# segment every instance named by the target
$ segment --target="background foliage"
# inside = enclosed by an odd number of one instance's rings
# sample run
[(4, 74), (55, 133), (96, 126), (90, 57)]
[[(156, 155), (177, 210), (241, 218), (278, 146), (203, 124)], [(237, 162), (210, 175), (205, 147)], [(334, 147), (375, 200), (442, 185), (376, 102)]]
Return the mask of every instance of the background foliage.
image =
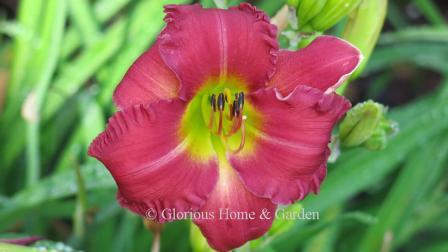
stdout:
[[(115, 111), (110, 98), (114, 88), (130, 65), (154, 40), (163, 25), (162, 5), (169, 3), (192, 3), (188, 0), (159, 1), (153, 0), (23, 0), (18, 1), (1, 1), (0, 20), (0, 238), (38, 235), (54, 241), (61, 241), (76, 249), (88, 251), (148, 251), (153, 237), (144, 227), (140, 218), (120, 208), (115, 200), (116, 187), (111, 177), (99, 162), (86, 156), (88, 144), (104, 128), (106, 119)], [(446, 1), (416, 0), (393, 0), (389, 3), (386, 23), (377, 46), (361, 77), (352, 83), (345, 93), (354, 103), (370, 99), (389, 105), (391, 118), (400, 124), (400, 132), (390, 140), (386, 150), (373, 152), (360, 148), (344, 150), (337, 162), (329, 166), (329, 173), (319, 195), (306, 198), (301, 204), (305, 209), (320, 211), (320, 221), (299, 221), (282, 223), (265, 237), (240, 249), (244, 251), (448, 251), (448, 199), (447, 195), (448, 133), (448, 5)], [(166, 224), (162, 236), (162, 251), (191, 251), (189, 221)], [(272, 16), (284, 5), (284, 1), (257, 0), (252, 2)], [(326, 33), (340, 36), (345, 20)], [(211, 0), (202, 0), (204, 6), (211, 7), (216, 3)], [(231, 6), (241, 1), (228, 1)]]

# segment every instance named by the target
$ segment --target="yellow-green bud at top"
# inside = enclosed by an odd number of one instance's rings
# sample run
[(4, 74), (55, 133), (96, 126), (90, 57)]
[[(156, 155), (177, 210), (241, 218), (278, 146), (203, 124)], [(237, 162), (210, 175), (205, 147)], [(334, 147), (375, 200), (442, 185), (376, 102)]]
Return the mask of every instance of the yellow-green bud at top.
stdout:
[(386, 145), (388, 136), (394, 132), (396, 128), (395, 123), (386, 119), (385, 115), (386, 113), (386, 108), (382, 105), (369, 100), (363, 103), (358, 104), (349, 111), (340, 125), (339, 132), (339, 138), (342, 146), (351, 147), (362, 145), (369, 149), (376, 150), (383, 149)]
[(383, 26), (387, 10), (387, 0), (361, 0), (360, 4), (357, 7), (350, 15), (344, 30), (342, 37), (360, 49), (364, 57), (364, 59), (361, 65), (351, 77), (354, 78), (361, 73), (371, 53), (377, 42), (378, 38)]
[(337, 23), (343, 18), (353, 11), (355, 7), (359, 4), (360, 0), (299, 0), (297, 12), (299, 23), (299, 29), (305, 31), (326, 31)]
[(286, 3), (288, 6), (295, 8), (297, 8), (300, 0), (287, 0)]
[(363, 143), (372, 136), (375, 130), (378, 126), (384, 112), (384, 106), (370, 100), (363, 103), (358, 104), (350, 110), (348, 111), (346, 116), (340, 125), (339, 133), (339, 137), (342, 145), (348, 147), (357, 146)]
[(307, 27), (310, 20), (317, 15), (318, 15), (325, 5), (328, 0), (298, 0), (297, 7), (297, 11), (298, 25), (300, 30), (305, 31), (313, 31), (313, 29), (309, 27)]
[(192, 223), (190, 225), (190, 241), (191, 247), (193, 252), (213, 252), (214, 250), (210, 248), (206, 240), (197, 226)]

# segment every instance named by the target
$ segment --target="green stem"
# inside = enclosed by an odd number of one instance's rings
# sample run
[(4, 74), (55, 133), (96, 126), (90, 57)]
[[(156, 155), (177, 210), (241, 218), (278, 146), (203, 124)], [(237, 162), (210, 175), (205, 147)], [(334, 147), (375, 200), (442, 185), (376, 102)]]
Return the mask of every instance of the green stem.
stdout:
[(157, 230), (153, 232), (153, 241), (152, 243), (151, 252), (159, 252), (160, 250), (161, 231), (159, 230)]
[(17, 97), (17, 92), (20, 88), (26, 75), (26, 71), (28, 66), (28, 62), (32, 55), (34, 48), (33, 44), (38, 22), (43, 4), (43, 0), (24, 0), (20, 2), (18, 13), (18, 25), (26, 36), (18, 36), (14, 38), (14, 55), (12, 63), (11, 74), (8, 86), (8, 97)]
[(87, 0), (69, 0), (69, 13), (74, 25), (77, 29), (79, 33), (81, 38), (84, 42), (84, 44), (89, 45), (93, 43), (100, 35), (98, 23), (91, 9)]
[(85, 232), (85, 214), (87, 207), (87, 198), (85, 184), (83, 177), (82, 178), (81, 168), (77, 162), (76, 158), (73, 158), (76, 176), (77, 190), (76, 207), (73, 219), (74, 219), (74, 233), (78, 241), (83, 241), (84, 236)]
[[(116, 13), (131, 1), (129, 0), (101, 0), (95, 4), (93, 10), (94, 20), (98, 20), (99, 26), (104, 24), (115, 15), (118, 14)], [(69, 28), (65, 36), (62, 45), (60, 58), (64, 59), (68, 58), (71, 54), (75, 52), (77, 48), (81, 46), (82, 40), (80, 34), (77, 30), (73, 28)]]
[(40, 111), (44, 101), (50, 82), (52, 76), (56, 68), (59, 51), (59, 46), (62, 40), (63, 33), (65, 22), (66, 4), (66, 0), (51, 0), (45, 7), (42, 28), (39, 39), (41, 46), (36, 52), (35, 57), (31, 63), (35, 71), (31, 71), (29, 82), (36, 82), (35, 98), (32, 104), (36, 119), (28, 122), (27, 127), (27, 185), (30, 186), (38, 181), (40, 170), (39, 132), (40, 126)]

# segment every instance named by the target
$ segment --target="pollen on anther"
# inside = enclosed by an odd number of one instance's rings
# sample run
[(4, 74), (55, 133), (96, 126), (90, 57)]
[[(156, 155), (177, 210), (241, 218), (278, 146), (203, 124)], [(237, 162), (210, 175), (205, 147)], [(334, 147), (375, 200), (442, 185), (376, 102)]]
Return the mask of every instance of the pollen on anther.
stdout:
[(215, 94), (212, 94), (210, 98), (210, 104), (214, 112), (215, 110), (216, 112), (216, 98)]
[(220, 93), (218, 96), (217, 102), (217, 106), (219, 111), (223, 111), (225, 106), (225, 98), (223, 93)]

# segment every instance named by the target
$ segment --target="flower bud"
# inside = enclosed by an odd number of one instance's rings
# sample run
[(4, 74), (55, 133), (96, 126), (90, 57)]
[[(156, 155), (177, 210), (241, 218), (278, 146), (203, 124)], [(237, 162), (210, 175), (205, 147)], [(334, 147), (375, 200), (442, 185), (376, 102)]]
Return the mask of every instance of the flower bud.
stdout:
[(372, 135), (363, 145), (366, 148), (373, 151), (380, 150), (384, 149), (387, 145), (387, 141), (390, 136), (394, 134), (398, 131), (398, 127), (397, 123), (383, 118), (384, 119), (380, 121), (380, 124)]
[(366, 148), (370, 150), (381, 150), (385, 148), (387, 144), (387, 136), (385, 132), (381, 130), (377, 130), (369, 139), (367, 139), (363, 145)]
[(361, 73), (373, 49), (377, 42), (380, 33), (384, 23), (387, 9), (387, 0), (362, 0), (358, 6), (350, 15), (344, 30), (342, 37), (353, 44), (360, 49), (364, 57), (364, 59), (361, 65), (351, 77), (354, 78)]
[(301, 0), (287, 0), (286, 3), (288, 6), (295, 8), (297, 8), (300, 1)]
[(324, 31), (330, 28), (338, 22), (344, 17), (352, 11), (358, 4), (361, 0), (299, 0), (297, 9), (297, 13), (299, 22), (299, 29), (302, 31)]
[(306, 29), (301, 29), (305, 27), (306, 27), (309, 21), (314, 17), (319, 14), (322, 9), (324, 8), (325, 4), (328, 0), (299, 0), (297, 6), (298, 25), (301, 30), (308, 30)]
[(369, 100), (363, 103), (361, 103), (352, 108), (347, 114), (345, 118), (340, 125), (339, 134), (339, 138), (343, 147), (353, 147), (362, 145), (368, 149), (373, 150), (380, 150), (386, 147), (388, 136), (395, 132), (397, 128), (395, 123), (385, 118), (386, 108), (382, 105)]

